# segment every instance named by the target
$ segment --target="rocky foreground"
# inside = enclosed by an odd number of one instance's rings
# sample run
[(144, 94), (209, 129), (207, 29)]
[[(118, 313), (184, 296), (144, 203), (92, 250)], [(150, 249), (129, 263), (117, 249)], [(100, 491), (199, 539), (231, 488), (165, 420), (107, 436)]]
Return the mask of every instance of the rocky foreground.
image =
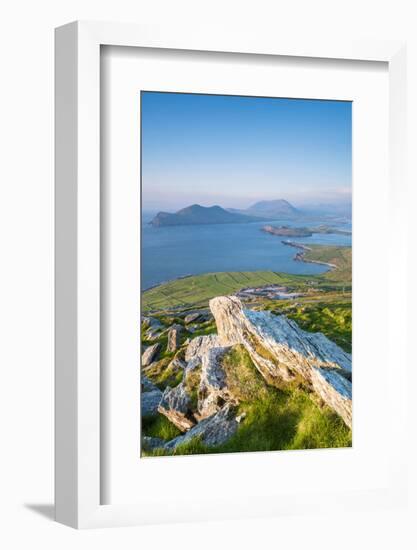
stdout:
[[(352, 395), (351, 356), (321, 333), (306, 332), (284, 315), (275, 315), (267, 311), (255, 311), (244, 308), (239, 298), (235, 296), (213, 298), (210, 302), (210, 309), (216, 324), (217, 334), (202, 335), (186, 340), (180, 351), (182, 325), (172, 325), (167, 334), (167, 346), (171, 352), (178, 348), (178, 354), (165, 366), (163, 374), (170, 382), (163, 391), (149, 379), (159, 366), (158, 355), (161, 350), (159, 343), (151, 345), (144, 351), (142, 359), (142, 393), (141, 398), (142, 418), (157, 414), (165, 416), (176, 428), (180, 434), (169, 440), (153, 437), (142, 437), (143, 449), (169, 454), (194, 441), (211, 449), (223, 445), (235, 435), (240, 424), (245, 422), (245, 413), (239, 412), (239, 406), (252, 383), (252, 379), (242, 379), (236, 357), (248, 356), (261, 376), (266, 388), (286, 388), (294, 386), (301, 387), (319, 403), (335, 412), (350, 429), (352, 424)], [(154, 321), (150, 320), (148, 331), (152, 332), (162, 328)]]

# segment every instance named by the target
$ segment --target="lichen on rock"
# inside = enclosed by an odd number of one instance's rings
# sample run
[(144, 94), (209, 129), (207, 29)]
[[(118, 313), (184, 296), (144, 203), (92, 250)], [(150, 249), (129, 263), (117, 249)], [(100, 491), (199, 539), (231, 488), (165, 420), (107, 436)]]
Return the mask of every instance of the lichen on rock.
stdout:
[(236, 344), (244, 345), (256, 366), (268, 383), (274, 383), (274, 380), (288, 382), (300, 376), (320, 397), (324, 402), (343, 418), (344, 422), (351, 428), (352, 422), (352, 411), (351, 356), (321, 333), (311, 333), (303, 330), (293, 321), (283, 315), (277, 316), (268, 311), (253, 311), (244, 309), (241, 301), (235, 296), (213, 298), (209, 303), (216, 322), (220, 345), (225, 346)]

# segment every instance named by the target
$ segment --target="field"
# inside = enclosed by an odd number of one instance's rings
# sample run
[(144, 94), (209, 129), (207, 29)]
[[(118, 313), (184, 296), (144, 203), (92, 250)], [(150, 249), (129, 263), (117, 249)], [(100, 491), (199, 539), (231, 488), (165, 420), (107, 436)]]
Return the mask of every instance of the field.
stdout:
[(315, 287), (326, 291), (339, 290), (349, 291), (351, 283), (351, 251), (350, 247), (323, 246), (315, 245), (311, 251), (306, 252), (305, 259), (335, 264), (337, 268), (319, 276), (303, 275), (294, 275), (272, 271), (232, 272), (210, 273), (182, 278), (158, 286), (146, 291), (142, 295), (142, 310), (145, 314), (150, 312), (176, 308), (183, 309), (197, 307), (207, 307), (209, 300), (215, 296), (232, 294), (246, 287), (263, 286), (269, 284), (275, 284), (287, 286), (296, 291), (307, 291)]
[(307, 251), (304, 256), (305, 260), (325, 262), (330, 264), (337, 265), (336, 269), (329, 271), (321, 276), (321, 278), (331, 281), (343, 284), (351, 284), (352, 276), (352, 251), (351, 247), (312, 245), (308, 245), (312, 250)]

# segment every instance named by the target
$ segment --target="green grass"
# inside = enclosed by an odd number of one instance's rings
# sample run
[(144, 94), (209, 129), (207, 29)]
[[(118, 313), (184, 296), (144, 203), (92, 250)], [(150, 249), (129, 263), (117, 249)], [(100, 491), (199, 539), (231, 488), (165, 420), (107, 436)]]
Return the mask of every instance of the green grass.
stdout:
[(348, 285), (352, 283), (352, 251), (351, 247), (343, 246), (335, 246), (309, 245), (308, 245), (311, 250), (305, 252), (304, 258), (308, 260), (324, 262), (336, 265), (336, 269), (327, 272), (320, 276), (322, 278), (326, 280)]
[(181, 382), (183, 375), (183, 369), (170, 365), (172, 359), (169, 357), (165, 357), (144, 368), (143, 369), (144, 374), (156, 385), (163, 390), (168, 386), (173, 387), (177, 386)]
[(287, 317), (295, 320), (302, 329), (312, 332), (321, 332), (347, 352), (351, 354), (352, 324), (352, 310), (350, 302), (323, 302), (312, 304), (306, 304), (286, 313)]
[[(253, 364), (245, 349), (241, 346), (236, 346), (225, 356), (223, 364), (226, 373), (227, 383), (233, 396), (239, 400), (238, 414), (246, 413), (246, 416), (239, 425), (236, 434), (227, 442), (219, 447), (209, 448), (197, 439), (177, 448), (174, 454), (197, 454), (306, 449), (346, 447), (351, 446), (351, 431), (336, 414), (318, 400), (315, 394), (307, 392), (303, 387), (289, 386), (285, 389), (278, 389), (268, 385)], [(149, 452), (146, 456), (157, 456), (165, 453), (159, 450), (155, 452)]]
[(344, 290), (349, 292), (351, 288), (352, 256), (351, 247), (335, 246), (309, 245), (313, 249), (305, 254), (306, 259), (334, 264), (338, 267), (321, 275), (295, 275), (271, 271), (233, 272), (208, 273), (175, 280), (163, 284), (142, 293), (142, 309), (144, 314), (154, 311), (161, 311), (177, 308), (181, 310), (185, 310), (197, 307), (207, 307), (209, 300), (213, 297), (232, 294), (246, 287), (274, 284), (288, 286), (297, 291), (304, 291), (311, 287), (311, 283), (325, 291)]
[(142, 297), (142, 308), (144, 313), (154, 310), (156, 311), (173, 308), (179, 308), (206, 307), (210, 299), (217, 296), (232, 294), (245, 287), (273, 284), (291, 285), (302, 288), (309, 280), (317, 280), (315, 276), (294, 275), (269, 271), (255, 271), (253, 272), (232, 272), (210, 273), (175, 280), (143, 292)]
[[(278, 300), (258, 299), (250, 306), (261, 310), (268, 309), (277, 314), (284, 314), (293, 319), (305, 330), (315, 332), (320, 331), (346, 351), (351, 352), (352, 313), (351, 306), (351, 248), (343, 247), (311, 245), (312, 250), (306, 253), (306, 259), (334, 264), (338, 267), (319, 276), (286, 274), (271, 271), (210, 273), (169, 282), (142, 293), (142, 307), (145, 314), (150, 312), (167, 326), (176, 323), (184, 324), (183, 318), (176, 316), (181, 312), (208, 306), (208, 301), (215, 296), (232, 294), (245, 287), (279, 284), (305, 295), (291, 300)], [(175, 454), (193, 454), (346, 447), (351, 446), (351, 431), (335, 413), (321, 402), (301, 381), (276, 387), (269, 385), (257, 370), (246, 351), (240, 346), (234, 346), (224, 359), (228, 387), (239, 403), (238, 414), (243, 412), (247, 415), (239, 426), (236, 434), (223, 446), (208, 449), (201, 441), (194, 440), (178, 448)], [(173, 355), (166, 352), (166, 334), (158, 339), (162, 345), (160, 360), (145, 374), (161, 388), (177, 385), (182, 377), (182, 372), (171, 372), (167, 366)], [(165, 417), (158, 415), (144, 423), (143, 434), (168, 440), (180, 433)], [(214, 320), (198, 324), (197, 330), (192, 334), (184, 333), (182, 339), (217, 332)], [(189, 389), (197, 400), (198, 380), (189, 379)], [(157, 456), (165, 454), (160, 450), (144, 452), (144, 456)], [(175, 309), (175, 318), (169, 316), (166, 311)]]
[(156, 437), (167, 441), (172, 439), (176, 437), (181, 434), (180, 430), (173, 424), (164, 416), (158, 413), (156, 416), (142, 418), (142, 435), (145, 436)]

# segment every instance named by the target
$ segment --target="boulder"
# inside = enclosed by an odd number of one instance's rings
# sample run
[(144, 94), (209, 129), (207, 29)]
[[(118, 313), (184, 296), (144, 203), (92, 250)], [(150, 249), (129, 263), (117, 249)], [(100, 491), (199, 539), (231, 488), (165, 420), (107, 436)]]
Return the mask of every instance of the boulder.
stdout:
[(162, 326), (160, 327), (149, 327), (144, 334), (145, 339), (151, 341), (153, 341), (157, 339), (163, 335), (166, 331)]
[(145, 328), (151, 328), (149, 327), (156, 328), (161, 328), (162, 326), (161, 322), (159, 320), (152, 317), (142, 317), (142, 327)]
[(180, 384), (173, 388), (167, 387), (162, 395), (157, 411), (164, 415), (176, 426), (182, 431), (188, 430), (195, 425), (196, 420), (193, 414), (191, 397), (187, 391), (185, 381), (180, 383)]
[(165, 449), (173, 451), (180, 445), (188, 443), (196, 438), (202, 443), (209, 447), (214, 447), (225, 443), (236, 431), (238, 424), (236, 420), (234, 408), (230, 404), (226, 404), (222, 409), (215, 414), (203, 420), (191, 429), (185, 434), (177, 437), (165, 444)]
[(227, 401), (230, 401), (231, 399), (226, 383), (225, 373), (223, 369), (221, 361), (225, 353), (230, 348), (224, 347), (215, 347), (207, 350), (202, 357), (202, 365), (201, 376), (198, 395), (198, 414), (200, 419), (206, 418), (212, 415), (221, 409)]
[(183, 331), (183, 327), (181, 325), (175, 324), (168, 330), (167, 352), (174, 352), (179, 348), (181, 335)]
[(158, 390), (158, 387), (146, 376), (142, 374), (141, 381), (141, 386), (142, 392), (148, 392)]
[(147, 436), (143, 436), (142, 439), (142, 445), (144, 449), (149, 451), (160, 448), (164, 448), (164, 447), (166, 443), (167, 442), (160, 438)]
[(256, 311), (244, 309), (240, 300), (235, 296), (213, 298), (209, 303), (217, 325), (219, 346), (228, 346), (236, 344), (244, 345), (256, 366), (268, 383), (278, 385), (283, 382), (289, 382), (300, 377), (331, 408), (340, 416), (350, 428), (352, 424), (352, 407), (351, 356), (321, 333), (312, 333), (304, 331), (293, 321), (283, 315), (277, 316), (267, 311)]
[(196, 312), (189, 313), (184, 319), (184, 320), (186, 324), (199, 323), (209, 320), (211, 317), (210, 313), (206, 311), (194, 311)]
[(161, 401), (163, 393), (157, 388), (151, 391), (141, 392), (141, 411), (142, 417), (151, 416), (155, 415), (158, 411), (158, 407)]
[(159, 353), (161, 347), (159, 343), (157, 343), (150, 346), (143, 352), (142, 357), (142, 367), (145, 367), (151, 364), (157, 357)]
[(192, 339), (188, 345), (185, 352), (185, 359), (187, 362), (194, 361), (201, 361), (202, 356), (206, 353), (209, 349), (217, 347), (221, 347), (220, 341), (219, 337), (215, 333), (210, 335), (198, 336)]

